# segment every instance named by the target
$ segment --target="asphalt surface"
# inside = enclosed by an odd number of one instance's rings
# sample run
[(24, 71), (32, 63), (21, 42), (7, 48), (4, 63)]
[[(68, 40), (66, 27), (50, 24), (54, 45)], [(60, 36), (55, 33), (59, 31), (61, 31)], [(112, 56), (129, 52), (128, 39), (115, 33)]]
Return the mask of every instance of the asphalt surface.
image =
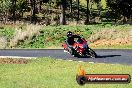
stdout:
[(0, 52), (0, 56), (14, 56), (29, 57), (52, 57), (58, 59), (70, 60), (81, 61), (89, 62), (100, 63), (106, 63), (119, 64), (123, 64), (132, 65), (132, 50), (123, 50), (119, 49), (121, 50), (109, 49), (103, 49), (93, 50), (97, 53), (98, 57), (96, 58), (80, 58), (74, 57), (60, 49), (55, 50), (57, 49), (1, 49)]

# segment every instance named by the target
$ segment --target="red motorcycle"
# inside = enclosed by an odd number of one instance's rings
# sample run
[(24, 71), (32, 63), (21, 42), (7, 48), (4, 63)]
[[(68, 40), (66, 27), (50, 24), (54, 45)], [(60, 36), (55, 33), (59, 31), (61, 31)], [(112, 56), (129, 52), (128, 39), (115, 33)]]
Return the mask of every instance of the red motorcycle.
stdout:
[(69, 52), (70, 54), (76, 56), (77, 57), (81, 57), (79, 56), (84, 57), (89, 57), (89, 56), (93, 58), (96, 58), (97, 56), (97, 55), (92, 49), (88, 47), (87, 41), (83, 38), (80, 38), (76, 39), (76, 40), (73, 45), (73, 48), (72, 49), (68, 48), (67, 44), (66, 43), (66, 42), (62, 44), (63, 47), (65, 51)]

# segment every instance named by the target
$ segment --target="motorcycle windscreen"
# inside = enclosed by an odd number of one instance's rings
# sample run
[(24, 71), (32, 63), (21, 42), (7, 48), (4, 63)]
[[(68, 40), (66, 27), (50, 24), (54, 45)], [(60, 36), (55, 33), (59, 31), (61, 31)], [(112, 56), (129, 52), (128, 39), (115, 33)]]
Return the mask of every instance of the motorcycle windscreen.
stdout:
[(82, 44), (83, 44), (84, 41), (82, 39), (78, 38), (77, 41), (77, 43)]

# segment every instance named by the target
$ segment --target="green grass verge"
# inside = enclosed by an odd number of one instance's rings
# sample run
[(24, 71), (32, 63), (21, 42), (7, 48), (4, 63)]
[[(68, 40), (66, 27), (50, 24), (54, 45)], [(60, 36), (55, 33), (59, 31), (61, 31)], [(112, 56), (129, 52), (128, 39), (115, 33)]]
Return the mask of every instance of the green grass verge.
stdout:
[[(66, 39), (66, 35), (67, 31), (72, 31), (76, 34), (78, 33), (87, 40), (90, 40), (88, 39), (92, 37), (90, 36), (94, 36), (92, 40), (107, 39), (105, 40), (110, 39), (115, 38), (113, 39), (120, 38), (124, 38), (126, 34), (127, 35), (130, 35), (129, 32), (124, 32), (130, 30), (131, 30), (132, 26), (130, 25), (126, 25), (112, 26), (112, 24), (108, 23), (101, 23), (103, 24), (91, 25), (82, 25), (72, 26), (68, 25), (52, 26), (42, 26), (38, 33), (37, 34), (28, 36), (29, 31), (26, 32), (27, 29), (26, 28), (27, 25), (18, 25), (16, 26), (18, 30), (21, 29), (25, 31), (26, 34), (27, 32), (27, 37), (24, 38), (20, 40), (15, 41), (15, 44), (18, 44), (13, 47), (16, 48), (57, 48), (59, 47), (60, 49), (62, 42)], [(11, 40), (12, 42), (12, 38), (19, 39), (14, 37), (13, 37), (16, 30), (15, 31), (15, 26), (9, 26), (3, 25), (5, 26), (1, 27), (3, 29), (0, 29), (0, 35), (3, 36), (7, 37), (9, 44), (8, 42), (7, 48), (11, 48), (10, 45)], [(112, 46), (107, 46), (91, 47), (94, 48), (106, 48), (119, 49), (121, 48), (132, 49), (132, 46), (130, 45), (116, 45)], [(114, 29), (120, 32), (123, 31), (124, 34), (119, 33), (119, 35), (105, 34), (101, 34), (100, 31), (103, 30), (108, 30), (108, 32), (111, 32), (111, 29)], [(19, 36), (16, 37), (22, 37), (23, 35)], [(98, 34), (95, 36), (93, 35)], [(112, 32), (114, 33), (113, 30)], [(118, 33), (117, 31), (116, 33)], [(18, 35), (20, 35), (19, 33)]]
[[(132, 66), (122, 65), (114, 64), (116, 65), (111, 64), (93, 63), (83, 62), (71, 61), (73, 62), (63, 60), (59, 60), (47, 58), (37, 58), (39, 59), (31, 60), (30, 60), (28, 64), (0, 64), (0, 88), (80, 88), (83, 86), (79, 86), (76, 82), (76, 77), (78, 66), (81, 64), (88, 74), (110, 74), (128, 74), (132, 75)], [(84, 88), (131, 88), (132, 84), (132, 83), (128, 83), (130, 84), (87, 84), (82, 87)]]
[[(131, 28), (132, 26), (123, 25), (121, 26), (111, 26), (111, 24), (105, 24), (107, 25), (100, 24), (98, 25), (86, 25), (70, 26), (69, 25), (63, 26), (49, 26), (43, 27), (40, 31), (40, 35), (33, 36), (35, 37), (31, 40), (25, 40), (22, 44), (21, 42), (18, 46), (17, 44), (17, 48), (48, 48), (52, 46), (53, 48), (53, 46), (56, 47), (61, 47), (61, 43), (65, 41), (64, 40), (66, 39), (66, 32), (69, 31), (73, 31), (75, 34), (78, 33), (83, 37), (86, 39), (90, 38), (93, 35), (97, 33), (99, 33), (97, 32), (104, 29), (106, 30), (113, 29), (120, 30), (118, 29), (122, 30), (126, 30)], [(121, 45), (125, 48), (126, 46), (127, 45)], [(116, 46), (112, 46), (112, 48), (116, 48), (114, 47)], [(127, 47), (128, 48), (132, 48), (132, 47)], [(120, 47), (119, 48), (123, 48), (121, 47)], [(108, 47), (109, 49), (109, 46)], [(117, 48), (119, 47), (116, 47)]]
[(7, 38), (8, 39), (12, 38), (15, 31), (13, 28), (4, 26), (5, 27), (0, 27), (0, 37), (3, 36)]

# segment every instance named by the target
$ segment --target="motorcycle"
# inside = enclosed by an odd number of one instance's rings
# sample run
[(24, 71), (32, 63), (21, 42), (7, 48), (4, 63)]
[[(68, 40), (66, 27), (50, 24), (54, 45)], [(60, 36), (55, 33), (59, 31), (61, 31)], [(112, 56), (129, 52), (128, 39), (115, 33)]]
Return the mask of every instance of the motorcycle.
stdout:
[(87, 57), (96, 58), (97, 56), (97, 54), (90, 48), (89, 47), (86, 40), (83, 38), (78, 38), (74, 43), (72, 46), (74, 47), (71, 49), (67, 46), (66, 41), (64, 41), (66, 42), (62, 44), (63, 47), (65, 51), (66, 51), (72, 55), (76, 57)]

